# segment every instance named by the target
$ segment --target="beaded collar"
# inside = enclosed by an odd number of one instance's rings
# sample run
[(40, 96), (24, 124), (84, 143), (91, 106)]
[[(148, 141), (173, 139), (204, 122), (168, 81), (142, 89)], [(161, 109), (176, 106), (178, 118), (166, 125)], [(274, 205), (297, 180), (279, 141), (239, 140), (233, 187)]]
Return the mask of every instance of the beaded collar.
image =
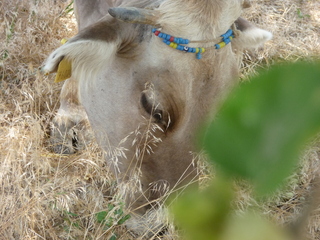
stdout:
[[(172, 48), (189, 53), (196, 53), (196, 58), (201, 60), (202, 56), (202, 52), (203, 54), (206, 50), (207, 49), (202, 47), (198, 47), (196, 48), (185, 46), (191, 43), (197, 43), (212, 42), (210, 41), (191, 41), (187, 39), (179, 38), (174, 37), (168, 34), (163, 33), (155, 28), (151, 30), (155, 35), (163, 39), (164, 39), (163, 42)], [(211, 48), (220, 49), (224, 47), (231, 42), (231, 40), (235, 37), (232, 29), (229, 29), (226, 33), (221, 35), (221, 42), (212, 46), (207, 48)]]

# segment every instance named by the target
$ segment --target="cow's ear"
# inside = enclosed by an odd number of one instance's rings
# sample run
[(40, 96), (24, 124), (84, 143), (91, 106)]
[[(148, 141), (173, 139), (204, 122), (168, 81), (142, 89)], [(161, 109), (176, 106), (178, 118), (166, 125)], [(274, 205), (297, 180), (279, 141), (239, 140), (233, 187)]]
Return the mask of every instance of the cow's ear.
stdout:
[(272, 39), (272, 33), (270, 32), (257, 27), (253, 24), (246, 20), (246, 19), (239, 17), (235, 22), (236, 28), (241, 32), (234, 40), (235, 44), (236, 44), (244, 48), (256, 48), (261, 46), (267, 41), (271, 39)]
[[(42, 71), (46, 74), (54, 73), (58, 71), (59, 66), (62, 61), (63, 60), (67, 60), (69, 57), (68, 58), (66, 49), (67, 44), (63, 45), (57, 49), (52, 53), (50, 55), (46, 60), (44, 66), (42, 67)], [(69, 58), (68, 60), (70, 60)]]
[(57, 49), (48, 57), (42, 69), (45, 74), (56, 72), (62, 60), (65, 59), (71, 63), (72, 63), (72, 72), (77, 72), (86, 71), (91, 73), (106, 66), (107, 62), (112, 60), (118, 48), (118, 42), (114, 41), (111, 42), (97, 41), (90, 39), (79, 39), (75, 38), (69, 40), (68, 42)]

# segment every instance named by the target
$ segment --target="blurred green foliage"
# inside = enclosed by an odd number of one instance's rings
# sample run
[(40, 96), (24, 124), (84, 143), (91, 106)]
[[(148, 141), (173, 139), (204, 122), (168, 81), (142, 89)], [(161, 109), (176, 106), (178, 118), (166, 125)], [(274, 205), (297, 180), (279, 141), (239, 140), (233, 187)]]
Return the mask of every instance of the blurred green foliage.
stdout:
[(205, 137), (205, 148), (209, 155), (211, 160), (218, 164), (225, 172), (251, 180), (256, 186), (257, 193), (266, 194), (277, 189), (283, 180), (289, 175), (299, 159), (299, 155), (307, 142), (320, 128), (320, 66), (302, 63), (285, 66), (276, 67), (236, 89), (225, 104), (216, 120), (209, 127)]
[(212, 185), (202, 192), (192, 191), (186, 194), (175, 204), (173, 211), (177, 224), (185, 230), (187, 240), (234, 240), (285, 240), (289, 238), (284, 229), (279, 229), (260, 217), (249, 212), (242, 216), (236, 216), (231, 208), (231, 204), (234, 199), (232, 191), (232, 178), (239, 177), (248, 180), (254, 185), (256, 196), (268, 196), (278, 189), (287, 177), (292, 173), (309, 141), (320, 131), (320, 65), (308, 63), (296, 63), (274, 67), (234, 90), (226, 101), (215, 120), (206, 129), (204, 136), (204, 147), (210, 159), (218, 167), (218, 173)]
[(196, 189), (187, 193), (180, 199), (178, 204), (174, 207), (173, 212), (176, 219), (181, 226), (188, 231), (189, 239), (209, 239), (206, 237), (210, 236), (212, 240), (219, 239), (218, 234), (222, 232), (227, 224), (228, 216), (231, 212), (231, 202), (233, 198), (232, 183), (230, 180), (226, 179), (221, 176), (202, 192), (198, 193)]

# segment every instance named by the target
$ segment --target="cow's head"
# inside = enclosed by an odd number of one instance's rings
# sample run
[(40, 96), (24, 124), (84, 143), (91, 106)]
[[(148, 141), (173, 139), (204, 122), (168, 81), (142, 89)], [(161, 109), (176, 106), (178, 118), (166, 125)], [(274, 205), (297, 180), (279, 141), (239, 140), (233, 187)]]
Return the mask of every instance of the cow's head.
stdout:
[[(171, 189), (180, 187), (181, 183), (185, 183), (195, 179), (197, 172), (193, 158), (195, 133), (199, 125), (207, 118), (211, 118), (218, 103), (235, 81), (242, 48), (256, 48), (271, 38), (271, 33), (256, 27), (240, 17), (242, 3), (238, 0), (166, 0), (154, 9), (146, 8), (142, 9), (134, 0), (131, 7), (111, 8), (106, 16), (96, 23), (84, 29), (72, 39), (52, 53), (45, 64), (44, 71), (54, 72), (63, 58), (72, 62), (72, 75), (78, 81), (79, 97), (88, 115), (90, 123), (101, 146), (107, 153), (107, 158), (119, 180), (132, 181), (131, 170), (138, 168), (140, 172), (141, 187), (145, 194), (139, 193), (131, 203), (136, 202), (135, 206), (142, 205), (148, 200), (154, 199), (163, 194), (153, 189), (162, 189), (160, 185), (167, 186)], [(159, 28), (164, 32), (176, 37), (185, 38), (198, 42), (191, 43), (190, 47), (201, 47), (208, 48), (201, 59), (197, 59), (194, 53), (185, 53), (169, 47), (150, 30), (154, 27)], [(212, 46), (221, 40), (220, 36), (230, 28), (234, 30), (235, 37), (230, 44), (221, 49), (214, 49)]]

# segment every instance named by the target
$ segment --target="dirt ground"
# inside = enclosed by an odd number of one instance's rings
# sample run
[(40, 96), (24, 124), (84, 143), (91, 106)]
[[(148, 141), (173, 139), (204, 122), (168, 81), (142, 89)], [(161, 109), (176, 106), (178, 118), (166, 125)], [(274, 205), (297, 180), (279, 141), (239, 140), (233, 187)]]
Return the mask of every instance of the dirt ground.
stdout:
[[(103, 159), (103, 154), (94, 142), (79, 153), (68, 156), (53, 154), (48, 147), (48, 135), (51, 121), (59, 106), (59, 92), (63, 83), (53, 83), (54, 75), (44, 76), (40, 71), (43, 62), (52, 50), (58, 47), (62, 38), (68, 38), (76, 34), (76, 26), (70, 1), (34, 0), (1, 0), (0, 6), (0, 160), (0, 239), (135, 239), (118, 220), (126, 216), (127, 212), (123, 208), (117, 187)], [(246, 79), (257, 73), (257, 69), (266, 68), (281, 61), (295, 61), (303, 59), (314, 60), (320, 58), (320, 2), (316, 0), (251, 0), (251, 7), (244, 10), (244, 16), (257, 25), (273, 33), (274, 38), (261, 49), (254, 52), (245, 52), (242, 66), (241, 77)], [(319, 141), (315, 141), (308, 149), (302, 162), (284, 190), (265, 204), (260, 204), (252, 198), (248, 189), (239, 185), (237, 207), (240, 212), (251, 206), (255, 206), (262, 210), (266, 216), (280, 224), (288, 224), (303, 212), (302, 206), (306, 201), (319, 173), (320, 160), (319, 149)], [(310, 239), (320, 239), (320, 209), (316, 204), (309, 218), (306, 230)], [(166, 239), (178, 239), (177, 233), (172, 226)], [(109, 227), (100, 219), (101, 215), (107, 219)]]

